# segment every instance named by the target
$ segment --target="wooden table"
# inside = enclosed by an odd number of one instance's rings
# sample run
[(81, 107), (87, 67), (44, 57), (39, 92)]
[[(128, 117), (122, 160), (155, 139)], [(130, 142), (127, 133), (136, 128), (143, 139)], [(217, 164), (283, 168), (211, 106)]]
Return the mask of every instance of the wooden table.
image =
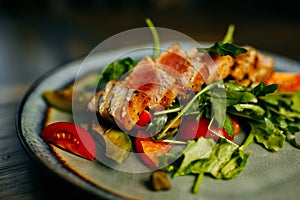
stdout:
[[(238, 18), (233, 14), (226, 17), (217, 16), (209, 20), (202, 20), (208, 12), (201, 14), (194, 9), (186, 15), (178, 15), (167, 10), (159, 9), (153, 14), (148, 9), (144, 15), (143, 10), (132, 14), (131, 9), (127, 7), (125, 11), (115, 10), (92, 16), (83, 11), (80, 16), (75, 13), (69, 14), (67, 19), (61, 16), (49, 18), (43, 21), (36, 18), (20, 20), (10, 19), (17, 29), (12, 28), (16, 37), (10, 38), (19, 42), (17, 46), (18, 52), (8, 50), (0, 51), (0, 55), (8, 56), (13, 66), (4, 66), (2, 62), (0, 68), (5, 74), (1, 74), (0, 98), (0, 199), (52, 199), (62, 195), (71, 198), (97, 199), (96, 197), (76, 187), (54, 175), (38, 165), (30, 158), (21, 145), (18, 139), (15, 127), (15, 118), (18, 106), (23, 96), (34, 80), (54, 66), (88, 52), (103, 39), (121, 31), (136, 27), (145, 26), (144, 20), (145, 14), (154, 18), (159, 26), (182, 31), (198, 40), (205, 40), (216, 41), (223, 37), (224, 30), (230, 22), (235, 22), (239, 31), (236, 35), (238, 42), (252, 44), (260, 48), (278, 53), (288, 57), (300, 60), (299, 48), (300, 44), (300, 36), (299, 18), (293, 19), (289, 18), (280, 20), (265, 18), (258, 20), (254, 18)], [(46, 27), (56, 24), (52, 22), (59, 19), (66, 23), (66, 28), (60, 20), (60, 25), (51, 29)], [(112, 19), (110, 24), (106, 23), (105, 17)], [(5, 41), (5, 37), (0, 34), (0, 38)], [(49, 30), (52, 34), (47, 35)]]

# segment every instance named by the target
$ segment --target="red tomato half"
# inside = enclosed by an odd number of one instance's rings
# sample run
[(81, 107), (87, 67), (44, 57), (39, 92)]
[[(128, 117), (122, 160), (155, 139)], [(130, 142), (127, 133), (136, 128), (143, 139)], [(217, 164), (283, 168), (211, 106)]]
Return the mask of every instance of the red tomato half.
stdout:
[(41, 137), (45, 140), (55, 145), (72, 153), (80, 156), (89, 160), (93, 160), (95, 159), (96, 151), (96, 146), (94, 140), (91, 136), (86, 130), (79, 126), (75, 124), (68, 122), (56, 122), (48, 125), (43, 129)]
[(149, 167), (153, 169), (157, 168), (159, 160), (158, 155), (163, 155), (167, 153), (171, 150), (172, 146), (168, 143), (164, 142), (158, 142), (151, 139), (147, 134), (142, 131), (139, 131), (137, 135), (135, 140), (136, 152), (137, 152), (140, 159)]
[[(188, 140), (197, 139), (200, 137), (208, 138), (213, 139), (216, 141), (220, 138), (217, 135), (212, 132), (208, 130), (208, 125), (209, 127), (210, 120), (205, 118), (201, 118), (200, 121), (199, 121), (194, 118), (190, 117), (185, 122), (184, 121), (180, 127), (180, 130), (177, 136), (179, 140)], [(234, 134), (236, 135), (239, 131), (240, 130), (238, 122), (232, 118), (232, 122), (234, 127)], [(222, 127), (222, 136), (230, 140), (234, 140), (234, 136), (230, 137), (228, 133)], [(221, 128), (216, 128), (216, 127), (212, 125), (211, 129), (219, 133), (220, 129)]]

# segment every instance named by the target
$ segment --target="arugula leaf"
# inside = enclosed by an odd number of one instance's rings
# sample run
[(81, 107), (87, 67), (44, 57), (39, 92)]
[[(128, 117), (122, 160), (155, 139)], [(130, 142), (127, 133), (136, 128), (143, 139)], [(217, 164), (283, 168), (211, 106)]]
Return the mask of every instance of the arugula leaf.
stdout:
[(251, 124), (251, 130), (250, 134), (253, 134), (257, 142), (261, 144), (267, 149), (271, 151), (277, 151), (281, 149), (284, 145), (284, 140), (285, 142), (286, 137), (283, 133), (283, 131), (276, 128), (274, 129), (272, 134), (266, 134), (266, 131), (265, 131), (260, 127), (255, 124)]
[(232, 82), (228, 82), (224, 83), (225, 89), (223, 88), (213, 88), (210, 92), (210, 94), (207, 94), (207, 100), (206, 104), (209, 105), (211, 104), (213, 111), (212, 110), (213, 115), (218, 127), (223, 127), (224, 124), (226, 119), (226, 111), (228, 107), (233, 106), (239, 105), (237, 109), (243, 109), (239, 107), (244, 107), (239, 103), (243, 103), (247, 106), (260, 113), (261, 113), (265, 112), (254, 106), (251, 106), (258, 102), (258, 100), (256, 96), (244, 86), (239, 86), (236, 82), (230, 81)]
[(160, 132), (165, 125), (166, 125), (168, 118), (168, 117), (165, 113), (164, 115), (154, 116), (154, 117), (148, 125), (146, 129), (146, 132), (150, 134), (151, 135), (155, 135)]
[(179, 160), (180, 161), (175, 163), (178, 165), (177, 168), (172, 166), (173, 173), (173, 177), (186, 175), (191, 174), (196, 174), (197, 178), (194, 184), (193, 188), (193, 192), (196, 193), (199, 191), (200, 184), (204, 174), (209, 174), (218, 179), (229, 179), (234, 177), (238, 175), (245, 168), (248, 158), (250, 154), (245, 152), (244, 150), (233, 144), (224, 139), (222, 139), (217, 143), (211, 139), (206, 139), (201, 137), (196, 141), (189, 141), (189, 142), (183, 153), (183, 159)]
[(276, 91), (278, 87), (278, 84), (271, 84), (267, 86), (266, 85), (264, 82), (261, 82), (260, 84), (256, 86), (253, 90), (253, 94), (258, 97), (260, 96), (264, 96), (268, 94), (272, 93)]
[(241, 47), (237, 45), (233, 44), (233, 35), (235, 28), (235, 27), (232, 23), (228, 28), (225, 36), (223, 40), (224, 41), (216, 42), (215, 42), (213, 46), (208, 48), (198, 48), (198, 51), (201, 52), (205, 51), (206, 52), (212, 55), (217, 55), (224, 56), (229, 55), (235, 58), (240, 54), (242, 54), (247, 52), (247, 49)]
[(221, 170), (222, 177), (225, 179), (230, 179), (235, 177), (241, 173), (244, 169), (248, 160), (248, 158), (250, 155), (251, 154), (240, 149), (239, 150), (234, 152), (232, 155), (231, 159)]
[[(209, 92), (210, 94), (210, 100), (212, 109), (212, 113), (214, 120), (216, 123), (217, 127), (223, 127), (224, 123), (225, 123), (226, 113), (226, 93), (224, 89), (222, 88), (214, 88)], [(209, 101), (209, 98), (208, 99)]]
[(257, 103), (258, 101), (256, 96), (250, 91), (249, 92), (247, 87), (238, 85), (236, 82), (231, 81), (226, 83), (225, 84), (226, 93), (227, 105), (228, 106), (234, 105), (240, 103)]
[[(204, 48), (205, 51), (211, 55), (217, 55), (224, 56), (229, 55), (235, 58), (240, 54), (246, 53), (247, 51), (248, 50), (237, 45), (229, 43), (217, 42), (212, 45), (214, 46), (208, 48)], [(199, 48), (198, 50), (202, 52), (204, 50)]]
[(257, 105), (253, 104), (238, 104), (231, 106), (234, 107), (237, 111), (242, 112), (246, 109), (253, 111), (254, 114), (259, 115), (264, 115), (265, 111), (264, 109)]
[(171, 127), (184, 115), (190, 111), (192, 110), (190, 109), (194, 110), (194, 106), (196, 101), (199, 101), (199, 97), (201, 100), (201, 96), (215, 87), (219, 86), (217, 85), (222, 81), (219, 81), (215, 82), (206, 86), (201, 90), (186, 104), (184, 106), (179, 113), (177, 109), (176, 108), (177, 115), (172, 119), (169, 122), (164, 128), (156, 137), (157, 140), (159, 140), (166, 136), (166, 134)]
[(225, 131), (229, 134), (230, 137), (233, 137), (234, 135), (234, 127), (232, 123), (232, 121), (229, 115), (227, 113), (226, 115), (225, 121), (224, 123), (224, 127)]
[(104, 87), (106, 83), (110, 81), (111, 80), (118, 80), (127, 72), (128, 72), (134, 68), (137, 63), (137, 61), (136, 61), (131, 58), (127, 57), (127, 58), (120, 59), (116, 61), (111, 63), (103, 69), (98, 84), (98, 89), (100, 89)]
[(184, 158), (179, 168), (174, 175), (174, 177), (179, 176), (180, 176), (188, 174), (186, 172), (187, 167), (194, 161), (207, 158), (210, 156), (213, 149), (213, 147), (215, 144), (215, 142), (211, 139), (205, 139), (202, 137), (198, 139), (197, 142), (193, 141), (189, 141), (188, 145), (187, 146), (183, 152)]
[(205, 160), (201, 160), (197, 163), (191, 166), (191, 172), (194, 173), (200, 173), (202, 172), (211, 174), (214, 177), (218, 179), (222, 179), (223, 177), (221, 170), (230, 160), (233, 153), (234, 152), (238, 149), (238, 147), (230, 143), (225, 140), (222, 140), (218, 143), (216, 143), (209, 158)]

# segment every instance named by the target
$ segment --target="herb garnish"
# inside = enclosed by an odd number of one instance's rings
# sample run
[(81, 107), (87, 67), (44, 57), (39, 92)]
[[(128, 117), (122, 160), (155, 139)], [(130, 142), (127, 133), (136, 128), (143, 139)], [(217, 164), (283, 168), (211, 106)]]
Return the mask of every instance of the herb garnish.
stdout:
[(217, 55), (224, 56), (229, 55), (235, 58), (240, 54), (246, 53), (247, 51), (248, 50), (237, 45), (233, 44), (233, 35), (235, 27), (231, 24), (228, 28), (228, 30), (223, 40), (224, 41), (216, 42), (215, 42), (213, 46), (208, 48), (198, 48), (198, 51), (201, 52), (205, 51), (211, 55)]
[(104, 68), (100, 76), (98, 83), (98, 89), (99, 89), (103, 88), (106, 84), (108, 82), (111, 80), (118, 80), (126, 73), (133, 69), (137, 63), (138, 62), (129, 57), (125, 57), (127, 58), (118, 59), (117, 61), (111, 63)]

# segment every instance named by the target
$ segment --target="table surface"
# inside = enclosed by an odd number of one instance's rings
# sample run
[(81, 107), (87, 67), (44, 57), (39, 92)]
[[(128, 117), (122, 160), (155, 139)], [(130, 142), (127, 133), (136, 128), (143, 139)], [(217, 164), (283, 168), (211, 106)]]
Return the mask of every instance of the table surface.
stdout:
[[(52, 68), (62, 63), (84, 55), (105, 38), (122, 31), (133, 28), (145, 26), (144, 21), (144, 16), (152, 16), (158, 26), (174, 29), (189, 35), (197, 40), (216, 41), (223, 37), (224, 31), (229, 23), (235, 23), (237, 28), (236, 38), (239, 43), (251, 44), (259, 48), (279, 54), (293, 59), (300, 60), (299, 48), (300, 42), (300, 34), (299, 17), (295, 14), (291, 16), (284, 13), (278, 12), (275, 18), (264, 13), (253, 18), (254, 14), (245, 16), (242, 12), (211, 18), (205, 18), (209, 12), (199, 13), (196, 8), (180, 14), (181, 9), (156, 2), (155, 6), (146, 1), (155, 12), (145, 8), (142, 4), (126, 6), (115, 7), (109, 3), (105, 4), (104, 8), (98, 6), (93, 7), (92, 2), (80, 9), (77, 5), (69, 6), (66, 2), (49, 6), (40, 8), (35, 13), (35, 7), (29, 7), (33, 11), (29, 16), (20, 9), (14, 10), (9, 3), (0, 9), (5, 12), (0, 13), (0, 67), (1, 71), (0, 78), (0, 179), (0, 199), (52, 199), (61, 194), (73, 198), (98, 199), (96, 197), (51, 174), (32, 160), (23, 148), (18, 139), (15, 127), (15, 118), (19, 103), (28, 89), (35, 79)], [(131, 7), (140, 9), (135, 13), (131, 13)], [(180, 1), (173, 1), (180, 5)], [(248, 8), (249, 13), (254, 11)], [(23, 3), (26, 9), (27, 4)], [(111, 21), (107, 22), (108, 17)]]

